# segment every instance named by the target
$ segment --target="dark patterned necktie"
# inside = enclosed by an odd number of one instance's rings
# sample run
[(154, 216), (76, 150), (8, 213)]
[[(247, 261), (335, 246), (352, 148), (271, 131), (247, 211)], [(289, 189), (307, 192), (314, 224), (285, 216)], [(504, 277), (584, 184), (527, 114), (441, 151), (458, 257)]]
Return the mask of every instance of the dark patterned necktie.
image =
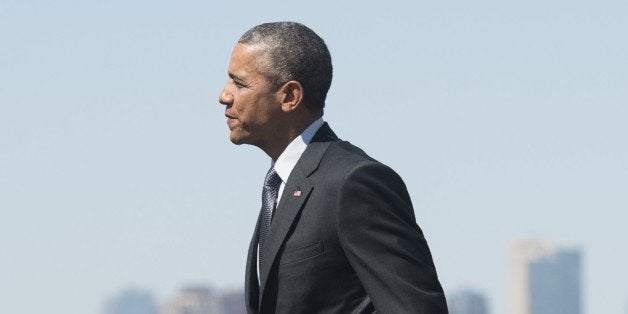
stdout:
[(277, 198), (280, 185), (282, 181), (274, 169), (274, 167), (271, 167), (266, 176), (264, 183), (263, 192), (262, 194), (261, 223), (259, 231), (259, 248), (260, 270), (264, 267), (265, 262), (264, 247), (270, 228), (271, 221), (273, 216), (273, 212), (277, 203)]

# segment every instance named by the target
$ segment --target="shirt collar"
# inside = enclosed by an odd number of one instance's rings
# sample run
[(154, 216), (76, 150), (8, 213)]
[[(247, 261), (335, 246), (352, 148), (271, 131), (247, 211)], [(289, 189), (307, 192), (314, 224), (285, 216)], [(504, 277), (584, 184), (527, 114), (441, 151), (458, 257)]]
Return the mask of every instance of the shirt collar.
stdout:
[(289, 176), (301, 156), (316, 133), (324, 123), (322, 117), (311, 123), (298, 137), (297, 137), (290, 143), (273, 164), (275, 170), (283, 182), (286, 183)]

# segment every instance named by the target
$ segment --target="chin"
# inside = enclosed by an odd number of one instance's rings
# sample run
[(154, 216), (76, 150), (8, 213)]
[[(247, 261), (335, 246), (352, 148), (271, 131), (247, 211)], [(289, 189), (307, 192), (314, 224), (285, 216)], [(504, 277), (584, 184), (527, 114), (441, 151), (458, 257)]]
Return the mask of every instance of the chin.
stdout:
[(230, 135), (230, 140), (232, 143), (237, 145), (246, 144), (247, 142), (245, 138), (241, 136), (238, 136), (238, 134), (234, 134), (233, 131)]
[(243, 144), (243, 143), (240, 139), (232, 137), (230, 137), (230, 141), (234, 144), (239, 145)]

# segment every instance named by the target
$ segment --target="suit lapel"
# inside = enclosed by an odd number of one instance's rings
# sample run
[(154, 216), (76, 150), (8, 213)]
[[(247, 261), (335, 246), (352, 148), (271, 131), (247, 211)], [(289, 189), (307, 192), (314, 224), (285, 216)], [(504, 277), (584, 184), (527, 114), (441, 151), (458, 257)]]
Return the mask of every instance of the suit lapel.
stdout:
[[(285, 187), (278, 207), (275, 212), (271, 225), (268, 237), (266, 241), (265, 251), (269, 257), (269, 261), (264, 268), (260, 269), (260, 282), (259, 301), (261, 302), (264, 295), (264, 288), (266, 284), (268, 276), (273, 265), (276, 262), (277, 254), (283, 244), (288, 233), (296, 218), (306, 202), (310, 193), (314, 188), (308, 178), (318, 167), (324, 154), (330, 146), (331, 142), (338, 139), (326, 123), (325, 123), (316, 134), (298, 161), (289, 177)], [(249, 249), (249, 257), (251, 253)]]

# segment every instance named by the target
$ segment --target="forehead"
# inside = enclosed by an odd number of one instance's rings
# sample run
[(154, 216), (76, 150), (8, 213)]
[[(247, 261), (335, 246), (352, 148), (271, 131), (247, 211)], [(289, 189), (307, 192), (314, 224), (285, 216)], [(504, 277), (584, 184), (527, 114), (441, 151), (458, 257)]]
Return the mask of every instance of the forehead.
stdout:
[(241, 75), (253, 73), (262, 73), (261, 68), (265, 61), (265, 52), (259, 46), (238, 43), (233, 49), (229, 66), (229, 72), (236, 74), (241, 74)]

